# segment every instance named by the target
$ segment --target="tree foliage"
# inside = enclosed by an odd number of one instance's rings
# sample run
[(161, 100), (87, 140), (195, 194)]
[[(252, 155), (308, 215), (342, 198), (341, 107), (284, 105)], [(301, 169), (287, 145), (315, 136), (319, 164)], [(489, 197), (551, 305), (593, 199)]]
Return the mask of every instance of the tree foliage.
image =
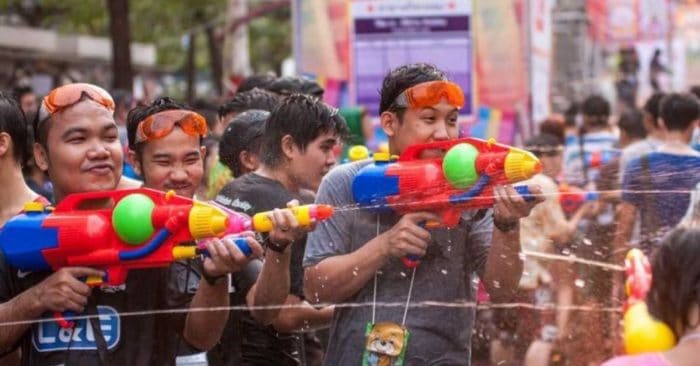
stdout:
[[(181, 0), (175, 1), (161, 0), (135, 1), (131, 0), (130, 5), (130, 21), (132, 41), (152, 43), (157, 47), (159, 67), (177, 71), (184, 67), (186, 51), (183, 41), (190, 32), (198, 32), (197, 43), (196, 66), (199, 71), (206, 71), (209, 67), (209, 62), (204, 29), (208, 23), (224, 29), (227, 0)], [(76, 33), (109, 37), (109, 19), (105, 0), (0, 0), (0, 9), (7, 9), (11, 13), (19, 16), (30, 26), (49, 28), (68, 33)], [(255, 71), (278, 70), (282, 61), (291, 54), (291, 27), (290, 12), (288, 8), (252, 21), (249, 26), (251, 61)], [(252, 8), (266, 0), (250, 1), (249, 7)]]

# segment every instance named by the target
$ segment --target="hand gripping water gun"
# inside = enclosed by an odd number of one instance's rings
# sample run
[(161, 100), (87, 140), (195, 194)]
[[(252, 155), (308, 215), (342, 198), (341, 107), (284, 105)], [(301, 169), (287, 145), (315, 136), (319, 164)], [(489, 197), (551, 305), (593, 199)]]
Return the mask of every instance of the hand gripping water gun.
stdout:
[(630, 250), (625, 258), (626, 290), (628, 298), (625, 305), (624, 318), (624, 339), (625, 349), (628, 354), (635, 354), (651, 352), (659, 352), (672, 348), (676, 342), (674, 334), (667, 324), (655, 319), (648, 313), (647, 306), (644, 300), (650, 287), (652, 278), (649, 261), (642, 251), (636, 248)]
[[(113, 286), (124, 284), (129, 269), (164, 267), (176, 260), (193, 258), (207, 252), (199, 246), (181, 244), (197, 240), (239, 233), (245, 230), (269, 231), (273, 227), (266, 213), (258, 214), (252, 221), (240, 214), (232, 214), (210, 204), (175, 195), (172, 191), (167, 193), (145, 188), (136, 189), (84, 193), (68, 195), (55, 209), (45, 209), (41, 204), (27, 203), (24, 213), (9, 220), (0, 231), (0, 247), (8, 263), (19, 270), (28, 271), (56, 270), (71, 266), (85, 266), (103, 269), (106, 273), (105, 278), (88, 278), (85, 282), (91, 286), (108, 285)], [(307, 215), (320, 211), (317, 219), (330, 215), (327, 208), (301, 206), (296, 208), (300, 222)], [(99, 209), (82, 209), (86, 203), (107, 200), (113, 201), (112, 207)], [(233, 238), (236, 245), (248, 256), (252, 252), (243, 238)], [(69, 324), (63, 320), (63, 325)]]
[[(497, 143), (493, 140), (488, 141), (475, 138), (464, 138), (409, 146), (396, 160), (389, 159), (388, 154), (375, 154), (375, 162), (362, 168), (355, 177), (351, 187), (354, 199), (361, 207), (378, 212), (394, 212), (400, 214), (418, 211), (432, 211), (441, 215), (443, 223), (448, 227), (453, 227), (458, 224), (462, 211), (485, 208), (494, 206), (493, 187), (497, 185), (509, 184), (529, 179), (541, 170), (540, 162), (534, 155), (524, 150)], [(435, 150), (447, 151), (443, 157), (420, 159), (421, 152)], [(526, 186), (514, 187), (527, 200), (534, 199)], [(403, 261), (408, 266), (415, 266), (417, 263), (409, 258)]]
[[(214, 202), (213, 205), (224, 211), (228, 218), (229, 225), (226, 230), (225, 235), (237, 234), (243, 231), (268, 232), (273, 229), (273, 224), (270, 218), (272, 211), (263, 212), (255, 214), (252, 218), (245, 214), (231, 210)], [(310, 205), (297, 206), (290, 208), (301, 228), (310, 228), (313, 224), (330, 218), (334, 212), (333, 206), (320, 204), (308, 204)]]
[(562, 182), (559, 186), (559, 202), (564, 212), (569, 215), (575, 213), (584, 203), (599, 200), (599, 192), (585, 191), (575, 186), (572, 186)]

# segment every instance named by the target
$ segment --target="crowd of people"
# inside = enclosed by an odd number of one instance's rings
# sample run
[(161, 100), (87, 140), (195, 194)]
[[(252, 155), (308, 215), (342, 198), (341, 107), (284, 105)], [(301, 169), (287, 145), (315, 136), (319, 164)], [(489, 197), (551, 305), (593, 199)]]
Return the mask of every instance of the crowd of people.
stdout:
[[(568, 256), (610, 265), (621, 264), (629, 247), (639, 247), (654, 261), (650, 312), (670, 325), (680, 341), (676, 349), (652, 356), (655, 364), (616, 359), (610, 365), (689, 365), (700, 316), (696, 219), (693, 209), (700, 201), (693, 192), (700, 181), (700, 154), (690, 145), (700, 117), (700, 101), (691, 93), (654, 94), (641, 109), (631, 109), (614, 119), (608, 100), (592, 94), (564, 116), (555, 115), (540, 124), (541, 131), (523, 146), (539, 158), (543, 171), (526, 182), (535, 200), (526, 200), (510, 185), (495, 187), (493, 208), (462, 212), (457, 228), (436, 228), (425, 224), (442, 220), (435, 212), (375, 213), (360, 209), (338, 209), (331, 218), (310, 227), (301, 225), (291, 211), (300, 204), (321, 203), (343, 208), (353, 207), (352, 178), (372, 160), (337, 164), (344, 142), (364, 137), (363, 114), (351, 122), (337, 109), (322, 102), (323, 88), (306, 78), (259, 75), (247, 79), (213, 117), (165, 96), (152, 101), (136, 101), (125, 91), (109, 93), (97, 85), (78, 83), (60, 86), (38, 99), (28, 87), (0, 94), (0, 228), (32, 201), (45, 206), (58, 204), (70, 194), (143, 187), (203, 200), (249, 215), (270, 210), (274, 229), (267, 234), (242, 233), (253, 254), (246, 256), (230, 238), (207, 241), (208, 257), (174, 262), (169, 267), (131, 270), (124, 285), (89, 287), (83, 279), (105, 274), (97, 268), (69, 267), (53, 272), (27, 272), (11, 267), (0, 252), (0, 363), (11, 365), (165, 365), (198, 357), (208, 365), (555, 365), (598, 365), (618, 353), (623, 280), (619, 270), (564, 260)], [(380, 89), (379, 124), (388, 139), (389, 154), (399, 155), (410, 145), (458, 138), (458, 113), (464, 102), (464, 92), (433, 64), (408, 64), (389, 71)], [(51, 322), (54, 312), (89, 314), (68, 329)], [(596, 198), (567, 204), (558, 198), (564, 189), (590, 193)], [(421, 265), (409, 271), (401, 259), (407, 256), (420, 256)], [(478, 297), (495, 305), (478, 313), (473, 305)], [(444, 150), (423, 150), (421, 158), (441, 157)], [(110, 201), (98, 201), (95, 208), (109, 208)]]

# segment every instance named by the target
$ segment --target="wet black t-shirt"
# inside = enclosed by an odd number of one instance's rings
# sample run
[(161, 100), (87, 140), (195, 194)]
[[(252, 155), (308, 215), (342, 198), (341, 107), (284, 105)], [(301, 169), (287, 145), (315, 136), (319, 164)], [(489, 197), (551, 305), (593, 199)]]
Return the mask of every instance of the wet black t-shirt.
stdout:
[[(99, 314), (99, 318), (88, 320), (76, 320), (73, 329), (61, 329), (53, 319), (53, 314), (48, 313), (41, 316), (48, 321), (33, 324), (18, 342), (22, 352), (22, 365), (99, 365), (104, 364), (137, 366), (174, 364), (176, 350), (171, 342), (161, 342), (164, 338), (173, 334), (164, 325), (167, 321), (167, 315), (147, 314), (141, 313), (169, 308), (166, 293), (170, 277), (168, 268), (130, 270), (126, 283), (120, 286), (93, 289), (84, 315)], [(49, 276), (51, 272), (23, 272), (9, 266), (0, 252), (0, 302), (5, 302), (22, 292), (37, 284)]]
[[(246, 311), (232, 311), (221, 341), (209, 354), (210, 365), (300, 365), (303, 354), (303, 346), (300, 334), (279, 333), (271, 326), (262, 326)], [(257, 213), (271, 210), (275, 208), (284, 208), (289, 201), (296, 199), (302, 204), (313, 203), (313, 195), (309, 193), (295, 195), (286, 190), (278, 181), (263, 177), (254, 173), (250, 173), (234, 180), (225, 186), (217, 196), (214, 201), (236, 211), (252, 216)], [(246, 305), (246, 295), (255, 282), (262, 268), (262, 261), (256, 260), (250, 262), (246, 269), (232, 275), (231, 287), (231, 306)], [(306, 241), (306, 236), (292, 246), (290, 268), (290, 293), (303, 299), (303, 272), (302, 263)], [(263, 243), (264, 235), (258, 238)]]

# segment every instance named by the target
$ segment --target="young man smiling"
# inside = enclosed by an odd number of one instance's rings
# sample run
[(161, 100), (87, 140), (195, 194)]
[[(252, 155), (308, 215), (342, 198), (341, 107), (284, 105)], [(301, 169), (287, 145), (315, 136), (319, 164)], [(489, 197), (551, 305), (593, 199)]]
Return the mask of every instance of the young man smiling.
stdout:
[[(407, 312), (402, 323), (402, 314), (408, 309), (380, 306), (384, 303), (405, 302), (412, 284), (412, 302), (434, 301), (451, 303), (474, 301), (474, 275), (481, 277), (494, 302), (511, 298), (518, 285), (522, 270), (522, 262), (518, 256), (520, 250), (518, 220), (526, 216), (537, 202), (526, 203), (511, 186), (494, 188), (495, 204), (493, 209), (464, 213), (457, 228), (428, 230), (421, 226), (424, 222), (441, 220), (435, 213), (415, 212), (399, 217), (393, 214), (377, 215), (361, 210), (349, 210), (338, 212), (330, 219), (321, 223), (309, 237), (304, 260), (305, 273), (304, 282), (306, 296), (317, 303), (344, 303), (375, 304), (370, 306), (336, 308), (325, 365), (361, 365), (364, 347), (368, 342), (365, 336), (368, 325), (389, 321), (400, 327), (403, 322), (411, 335), (405, 356), (406, 365), (433, 364), (468, 365), (470, 358), (470, 339), (475, 309), (468, 307), (425, 307)], [(389, 139), (389, 146), (391, 154), (401, 154), (409, 145), (456, 138), (458, 111), (465, 101), (460, 87), (446, 80), (445, 74), (430, 64), (416, 64), (399, 67), (385, 77), (381, 91), (380, 122)], [(331, 171), (322, 182), (316, 201), (339, 207), (347, 207), (354, 204), (351, 187), (354, 176), (369, 160), (341, 166)], [(414, 271), (415, 281), (399, 259), (407, 255), (421, 256), (421, 265)], [(423, 158), (441, 156), (443, 150), (424, 151)], [(536, 187), (530, 187), (534, 194), (540, 193)]]
[[(161, 343), (168, 334), (162, 318), (154, 315), (121, 317), (121, 313), (159, 310), (168, 307), (166, 290), (169, 279), (167, 269), (132, 270), (123, 286), (92, 289), (80, 279), (90, 276), (104, 276), (103, 272), (92, 268), (70, 267), (54, 272), (20, 272), (8, 266), (4, 259), (0, 260), (0, 323), (34, 321), (49, 316), (54, 312), (72, 311), (80, 313), (99, 314), (99, 318), (77, 320), (74, 328), (63, 330), (50, 320), (31, 324), (19, 324), (4, 326), (0, 336), (0, 350), (5, 351), (21, 346), (23, 365), (55, 365), (59, 364), (82, 365), (106, 364), (137, 365), (171, 364), (175, 361), (175, 352)], [(113, 118), (114, 101), (105, 90), (90, 84), (70, 84), (55, 89), (43, 100), (34, 124), (36, 140), (34, 154), (38, 167), (47, 171), (53, 182), (56, 201), (60, 202), (71, 193), (90, 192), (116, 189), (120, 179), (123, 157), (116, 124)], [(206, 349), (216, 342), (226, 316), (226, 312), (217, 312), (218, 321), (210, 321), (211, 314), (203, 312), (188, 313), (183, 338), (197, 348)], [(211, 257), (204, 266), (214, 275), (232, 272), (243, 264), (231, 251), (218, 251), (222, 243), (218, 242), (208, 245)], [(201, 286), (192, 303), (192, 307), (224, 306), (228, 303), (226, 283), (207, 284)], [(102, 207), (110, 202), (95, 202), (95, 207)]]

